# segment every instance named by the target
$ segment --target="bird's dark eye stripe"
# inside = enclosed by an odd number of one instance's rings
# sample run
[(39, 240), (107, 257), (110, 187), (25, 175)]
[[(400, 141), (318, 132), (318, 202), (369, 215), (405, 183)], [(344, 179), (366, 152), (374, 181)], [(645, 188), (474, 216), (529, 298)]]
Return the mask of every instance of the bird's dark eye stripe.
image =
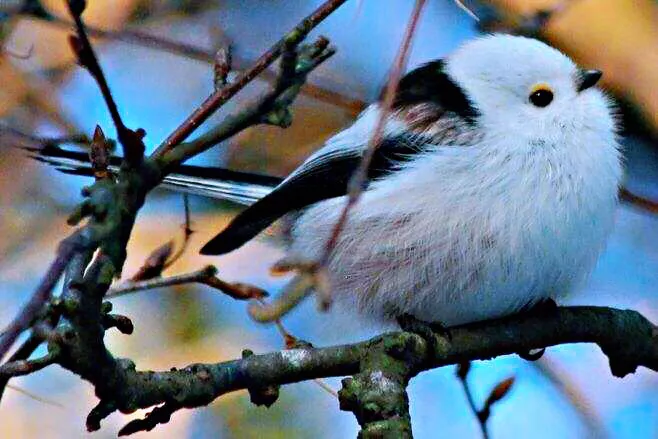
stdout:
[(529, 99), (532, 104), (538, 107), (542, 107), (542, 108), (547, 106), (552, 102), (553, 98), (553, 94), (549, 89), (542, 88), (535, 91), (530, 95)]

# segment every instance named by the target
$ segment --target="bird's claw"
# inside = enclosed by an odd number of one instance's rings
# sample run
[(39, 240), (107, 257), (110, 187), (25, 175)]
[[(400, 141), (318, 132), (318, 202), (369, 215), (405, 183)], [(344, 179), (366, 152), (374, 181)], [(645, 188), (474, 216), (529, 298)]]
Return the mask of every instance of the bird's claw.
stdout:
[(452, 336), (449, 329), (440, 322), (426, 322), (418, 319), (412, 315), (405, 313), (396, 318), (398, 324), (403, 331), (416, 334), (423, 338), (428, 344), (431, 353), (434, 354), (437, 350), (437, 335), (438, 335), (452, 341)]

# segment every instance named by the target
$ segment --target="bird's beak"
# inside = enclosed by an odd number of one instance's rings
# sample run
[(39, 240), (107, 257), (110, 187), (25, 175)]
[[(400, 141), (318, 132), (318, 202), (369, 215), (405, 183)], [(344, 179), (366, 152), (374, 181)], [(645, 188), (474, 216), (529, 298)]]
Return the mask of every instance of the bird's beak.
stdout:
[(582, 70), (579, 75), (577, 79), (577, 91), (580, 92), (590, 88), (596, 84), (602, 76), (602, 71), (598, 70)]

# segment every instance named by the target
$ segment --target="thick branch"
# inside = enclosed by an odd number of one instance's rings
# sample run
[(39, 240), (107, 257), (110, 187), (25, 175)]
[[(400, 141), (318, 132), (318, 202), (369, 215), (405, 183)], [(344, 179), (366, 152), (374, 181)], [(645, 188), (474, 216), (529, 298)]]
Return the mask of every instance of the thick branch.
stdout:
[[(77, 356), (61, 363), (64, 367), (80, 375), (94, 384), (101, 402), (89, 419), (90, 428), (97, 428), (101, 418), (116, 410), (129, 412), (163, 403), (175, 403), (177, 407), (195, 407), (205, 405), (225, 393), (240, 389), (292, 383), (317, 378), (358, 374), (365, 358), (375, 350), (384, 350), (390, 355), (418, 365), (410, 373), (410, 377), (421, 371), (471, 360), (481, 360), (558, 344), (588, 342), (598, 344), (609, 358), (613, 375), (620, 377), (635, 371), (638, 366), (644, 366), (658, 372), (658, 328), (637, 312), (600, 307), (564, 307), (544, 315), (523, 315), (495, 321), (468, 325), (452, 329), (450, 340), (438, 334), (434, 349), (430, 350), (422, 340), (407, 333), (389, 333), (361, 343), (325, 348), (294, 349), (215, 364), (194, 364), (183, 369), (164, 372), (138, 371), (130, 360), (115, 360), (105, 352), (93, 362), (76, 362)], [(414, 349), (411, 353), (400, 347), (409, 346)]]

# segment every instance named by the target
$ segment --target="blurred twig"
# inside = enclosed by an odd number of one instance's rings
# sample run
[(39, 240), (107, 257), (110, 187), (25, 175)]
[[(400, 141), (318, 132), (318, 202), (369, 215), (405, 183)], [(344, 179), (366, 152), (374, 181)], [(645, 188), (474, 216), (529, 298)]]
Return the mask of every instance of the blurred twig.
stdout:
[(183, 230), (183, 242), (179, 247), (178, 251), (171, 256), (165, 263), (163, 268), (166, 269), (170, 267), (181, 258), (187, 249), (191, 235), (195, 232), (192, 228), (191, 216), (189, 204), (189, 198), (187, 194), (183, 194), (184, 219)]
[(649, 213), (658, 214), (658, 202), (645, 198), (633, 193), (626, 188), (622, 187), (620, 190), (620, 199), (623, 201)]
[(74, 253), (80, 250), (81, 238), (81, 234), (74, 234), (62, 241), (58, 247), (57, 256), (50, 266), (40, 283), (38, 287), (28, 302), (21, 310), (11, 323), (4, 329), (0, 339), (0, 360), (4, 357), (20, 333), (29, 328), (42, 310), (43, 305), (50, 299), (53, 288), (63, 273)]
[(557, 389), (569, 402), (585, 426), (589, 431), (589, 437), (600, 439), (608, 437), (603, 421), (592, 408), (586, 398), (586, 397), (575, 383), (571, 382), (565, 374), (556, 369), (556, 365), (545, 357), (529, 364), (533, 367)]
[(6, 386), (7, 388), (24, 395), (29, 398), (44, 404), (62, 409), (66, 407), (64, 405), (58, 402), (51, 399), (48, 399), (29, 391), (21, 387), (11, 385), (7, 384)]
[(470, 407), (472, 411), (479, 423), (483, 438), (485, 439), (489, 438), (487, 426), (487, 422), (490, 417), (493, 406), (507, 395), (511, 389), (514, 383), (514, 378), (512, 377), (505, 379), (495, 386), (490, 393), (482, 409), (478, 409), (468, 382), (468, 377), (471, 367), (470, 362), (463, 362), (458, 365), (456, 374), (462, 385)]
[[(211, 64), (215, 63), (217, 53), (184, 43), (175, 41), (134, 29), (106, 30), (87, 26), (87, 30), (91, 36), (110, 40), (123, 42), (164, 51), (177, 55)], [(337, 92), (315, 85), (306, 83), (302, 89), (302, 93), (323, 102), (343, 108), (353, 115), (357, 114), (365, 108), (365, 103), (358, 99), (347, 97)], [(71, 21), (52, 15), (42, 16), (29, 14), (29, 17), (48, 21), (60, 27), (69, 28), (74, 25)], [(266, 70), (261, 73), (263, 79), (272, 83), (277, 80), (277, 74)], [(243, 66), (251, 64), (251, 62), (233, 57), (234, 70), (241, 70)]]
[(396, 57), (392, 67), (381, 104), (379, 109), (380, 113), (367, 147), (364, 153), (359, 166), (351, 176), (348, 186), (348, 194), (346, 203), (332, 231), (324, 252), (320, 260), (320, 265), (326, 266), (337, 242), (340, 234), (347, 221), (350, 211), (359, 200), (366, 183), (368, 170), (375, 152), (382, 140), (386, 124), (393, 105), (398, 84), (405, 69), (414, 35), (426, 0), (416, 0), (415, 4)]
[(462, 362), (457, 367), (456, 374), (461, 383), (470, 408), (475, 417), (478, 421), (483, 437), (485, 439), (489, 438), (486, 422), (480, 415), (480, 412), (476, 405), (474, 398), (467, 379), (471, 366), (471, 362)]

